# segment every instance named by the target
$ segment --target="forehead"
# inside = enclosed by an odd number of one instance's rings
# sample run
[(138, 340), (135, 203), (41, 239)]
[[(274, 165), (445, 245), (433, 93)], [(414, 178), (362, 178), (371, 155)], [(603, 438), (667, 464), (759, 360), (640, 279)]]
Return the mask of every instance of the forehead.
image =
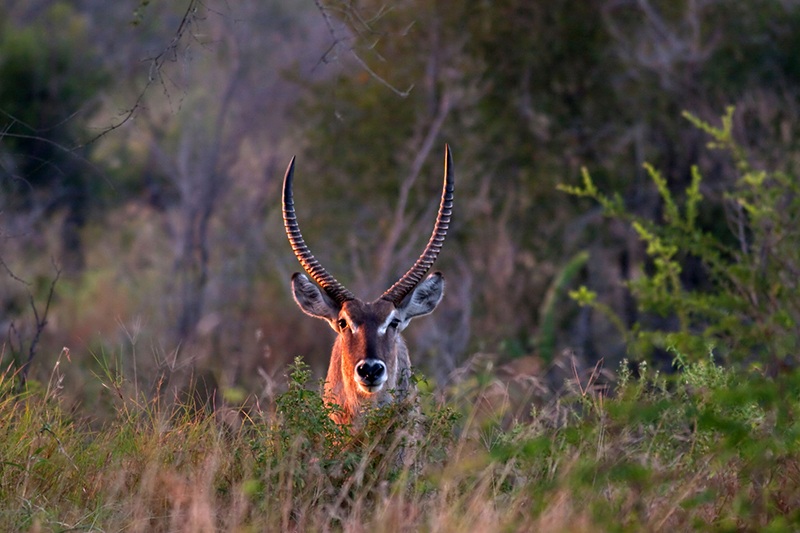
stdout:
[(380, 322), (387, 317), (390, 312), (394, 309), (394, 304), (385, 300), (380, 299), (370, 303), (357, 300), (346, 301), (342, 306), (342, 313), (347, 315), (352, 322), (356, 323), (361, 323)]

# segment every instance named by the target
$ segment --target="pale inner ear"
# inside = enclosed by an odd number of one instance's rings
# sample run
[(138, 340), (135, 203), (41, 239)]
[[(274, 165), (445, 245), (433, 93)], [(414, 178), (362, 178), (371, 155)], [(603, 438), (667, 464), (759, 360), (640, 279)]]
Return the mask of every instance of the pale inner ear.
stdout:
[(340, 310), (340, 306), (326, 294), (315, 284), (308, 279), (304, 274), (297, 273), (292, 276), (292, 289), (294, 298), (299, 307), (308, 315), (328, 321), (332, 328), (337, 331), (336, 323)]
[(388, 327), (393, 319), (399, 320), (398, 331), (402, 331), (414, 317), (430, 314), (437, 306), (441, 302), (444, 292), (445, 284), (443, 276), (437, 272), (429, 276), (416, 287), (409, 296), (408, 295), (395, 310), (391, 312), (384, 323), (384, 327)]

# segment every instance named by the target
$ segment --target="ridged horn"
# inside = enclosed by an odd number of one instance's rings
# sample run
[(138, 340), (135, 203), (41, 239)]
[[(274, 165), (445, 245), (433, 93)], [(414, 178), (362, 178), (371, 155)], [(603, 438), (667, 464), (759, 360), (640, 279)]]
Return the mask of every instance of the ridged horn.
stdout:
[(297, 220), (294, 207), (292, 184), (295, 158), (293, 156), (285, 174), (282, 197), (284, 225), (288, 239), (298, 260), (304, 269), (317, 284), (334, 300), (340, 304), (356, 298), (326, 270), (313, 255), (304, 241)]
[(381, 296), (382, 299), (387, 300), (397, 305), (412, 291), (430, 269), (441, 250), (450, 223), (453, 205), (454, 187), (453, 167), (451, 153), (448, 145), (445, 145), (445, 161), (443, 189), (437, 219), (431, 237), (424, 250), (415, 263), (404, 275)]

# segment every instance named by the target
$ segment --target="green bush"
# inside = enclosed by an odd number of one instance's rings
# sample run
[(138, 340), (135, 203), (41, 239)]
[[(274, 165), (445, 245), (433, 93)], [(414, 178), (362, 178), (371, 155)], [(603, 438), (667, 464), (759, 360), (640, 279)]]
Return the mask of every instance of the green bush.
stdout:
[[(701, 172), (695, 166), (682, 203), (673, 196), (666, 181), (651, 165), (644, 165), (660, 195), (663, 205), (663, 220), (649, 220), (630, 212), (618, 194), (610, 196), (599, 191), (585, 169), (582, 187), (560, 186), (568, 193), (598, 201), (607, 216), (627, 221), (646, 246), (649, 265), (627, 285), (642, 313), (676, 318), (677, 328), (652, 327), (640, 321), (629, 329), (587, 286), (572, 292), (571, 296), (582, 305), (589, 305), (608, 315), (625, 336), (632, 356), (645, 359), (655, 348), (666, 349), (673, 345), (685, 354), (704, 354), (708, 346), (717, 346), (717, 357), (724, 362), (746, 363), (775, 369), (794, 364), (800, 332), (798, 326), (800, 315), (800, 230), (796, 221), (800, 215), (800, 182), (794, 177), (778, 171), (756, 170), (748, 161), (744, 150), (733, 138), (733, 108), (729, 108), (719, 129), (688, 113), (684, 116), (711, 137), (709, 148), (723, 150), (731, 156), (737, 173), (735, 185), (723, 196), (729, 215), (728, 232), (716, 233), (704, 229), (697, 221), (703, 205)], [(688, 257), (699, 261), (709, 282), (701, 287), (687, 287), (681, 276)]]

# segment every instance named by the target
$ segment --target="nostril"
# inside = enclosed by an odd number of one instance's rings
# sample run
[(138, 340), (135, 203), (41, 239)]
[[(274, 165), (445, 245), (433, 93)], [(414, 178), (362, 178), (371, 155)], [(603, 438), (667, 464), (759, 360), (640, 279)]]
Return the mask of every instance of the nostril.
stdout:
[(366, 379), (367, 378), (369, 374), (369, 370), (368, 365), (367, 363), (361, 363), (356, 366), (356, 371), (359, 377)]
[(379, 361), (364, 361), (356, 366), (356, 374), (366, 382), (374, 382), (380, 380), (385, 370), (385, 365)]
[(376, 362), (371, 365), (371, 373), (372, 379), (377, 380), (384, 374), (385, 367), (382, 363)]

